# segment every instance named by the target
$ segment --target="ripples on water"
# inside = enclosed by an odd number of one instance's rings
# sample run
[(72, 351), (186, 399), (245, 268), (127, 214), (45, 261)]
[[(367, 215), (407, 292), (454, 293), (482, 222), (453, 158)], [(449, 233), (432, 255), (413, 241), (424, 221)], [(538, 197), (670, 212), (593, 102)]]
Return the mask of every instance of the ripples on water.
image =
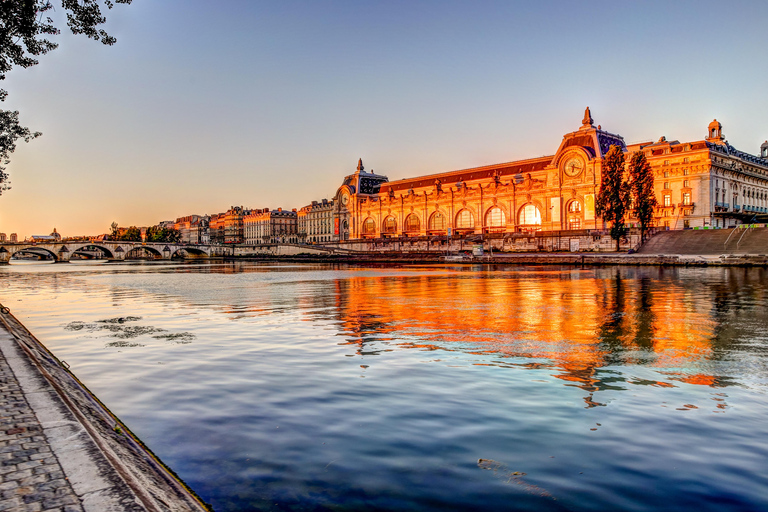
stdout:
[(680, 510), (764, 510), (768, 508), (767, 298), (764, 269), (567, 268), (439, 266), (399, 268), (364, 268), (236, 262), (227, 264), (13, 265), (0, 268), (0, 299), (169, 465), (218, 511), (273, 510)]

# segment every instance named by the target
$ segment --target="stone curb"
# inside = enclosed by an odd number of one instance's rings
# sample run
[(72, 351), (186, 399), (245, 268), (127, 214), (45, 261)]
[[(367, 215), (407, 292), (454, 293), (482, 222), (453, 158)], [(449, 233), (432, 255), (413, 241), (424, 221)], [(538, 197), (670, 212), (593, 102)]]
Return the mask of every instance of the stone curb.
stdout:
[[(3, 459), (3, 442), (14, 442), (4, 438), (22, 435), (21, 428), (36, 434), (25, 445), (26, 450), (13, 452), (13, 466), (4, 461), (0, 471), (13, 468), (0, 479), (0, 510), (49, 510), (97, 512), (112, 511), (203, 512), (212, 508), (205, 504), (134, 436), (84, 385), (5, 308), (0, 305), (0, 352), (8, 364), (21, 392), (5, 394), (14, 401), (11, 410), (16, 411), (25, 400), (32, 412), (21, 419), (25, 426), (8, 429), (0, 428), (0, 463)], [(49, 478), (35, 477), (47, 463)], [(21, 498), (19, 487), (25, 485)]]

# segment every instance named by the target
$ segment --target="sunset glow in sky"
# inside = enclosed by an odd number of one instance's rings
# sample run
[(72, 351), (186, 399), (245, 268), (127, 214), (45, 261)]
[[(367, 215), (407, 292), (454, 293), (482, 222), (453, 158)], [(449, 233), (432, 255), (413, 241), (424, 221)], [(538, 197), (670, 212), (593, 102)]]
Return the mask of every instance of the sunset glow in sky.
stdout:
[(107, 30), (119, 40), (110, 48), (62, 30), (58, 49), (41, 58), (38, 67), (12, 70), (2, 87), (10, 92), (2, 108), (20, 111), (22, 123), (44, 136), (18, 148), (9, 167), (12, 189), (0, 196), (0, 231), (25, 236), (50, 233), (54, 226), (65, 236), (106, 233), (111, 223), (144, 226), (190, 214), (219, 213), (232, 206), (299, 208), (315, 199), (330, 198), (361, 157), (367, 169), (394, 179), (554, 154), (564, 134), (579, 128), (585, 106), (591, 106), (594, 122), (632, 142), (658, 139), (701, 140), (710, 121), (717, 117), (730, 144), (755, 155), (768, 136), (768, 6), (763, 2), (627, 2), (269, 1), (136, 0), (108, 11)]

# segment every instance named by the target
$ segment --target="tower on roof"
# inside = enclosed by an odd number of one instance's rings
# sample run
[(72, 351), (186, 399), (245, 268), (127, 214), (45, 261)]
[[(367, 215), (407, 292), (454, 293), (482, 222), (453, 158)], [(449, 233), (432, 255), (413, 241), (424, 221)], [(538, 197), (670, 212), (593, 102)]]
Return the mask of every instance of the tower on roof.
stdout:
[(707, 142), (718, 143), (722, 143), (724, 140), (724, 136), (722, 132), (722, 124), (715, 119), (708, 125), (708, 131)]
[(360, 158), (358, 163), (357, 170), (358, 172), (362, 172), (364, 171), (364, 167), (362, 161), (362, 159)]
[(582, 128), (589, 128), (593, 127), (593, 119), (591, 115), (590, 107), (586, 107), (583, 120), (582, 121)]
[(768, 160), (768, 140), (761, 145), (760, 151), (760, 155), (762, 159), (764, 159)]

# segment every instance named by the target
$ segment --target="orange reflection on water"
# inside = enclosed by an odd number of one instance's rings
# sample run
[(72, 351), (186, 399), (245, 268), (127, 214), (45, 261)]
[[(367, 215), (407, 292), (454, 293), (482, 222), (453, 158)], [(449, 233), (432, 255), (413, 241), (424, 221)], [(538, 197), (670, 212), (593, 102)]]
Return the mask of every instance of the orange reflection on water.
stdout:
[[(596, 371), (611, 364), (625, 365), (640, 364), (664, 369), (685, 368), (711, 357), (715, 323), (710, 319), (710, 304), (696, 299), (685, 287), (672, 281), (662, 286), (653, 280), (624, 278), (619, 272), (596, 274), (588, 270), (554, 270), (532, 273), (482, 271), (466, 272), (437, 271), (433, 273), (390, 277), (358, 277), (336, 281), (337, 303), (342, 329), (362, 354), (368, 341), (381, 340), (383, 335), (401, 347), (434, 350), (460, 351), (470, 354), (543, 360), (541, 364), (557, 368), (556, 377), (591, 392), (599, 389), (602, 382)], [(718, 381), (716, 376), (697, 373), (678, 380), (692, 384), (715, 386)], [(654, 381), (659, 386), (673, 386), (668, 383)]]

